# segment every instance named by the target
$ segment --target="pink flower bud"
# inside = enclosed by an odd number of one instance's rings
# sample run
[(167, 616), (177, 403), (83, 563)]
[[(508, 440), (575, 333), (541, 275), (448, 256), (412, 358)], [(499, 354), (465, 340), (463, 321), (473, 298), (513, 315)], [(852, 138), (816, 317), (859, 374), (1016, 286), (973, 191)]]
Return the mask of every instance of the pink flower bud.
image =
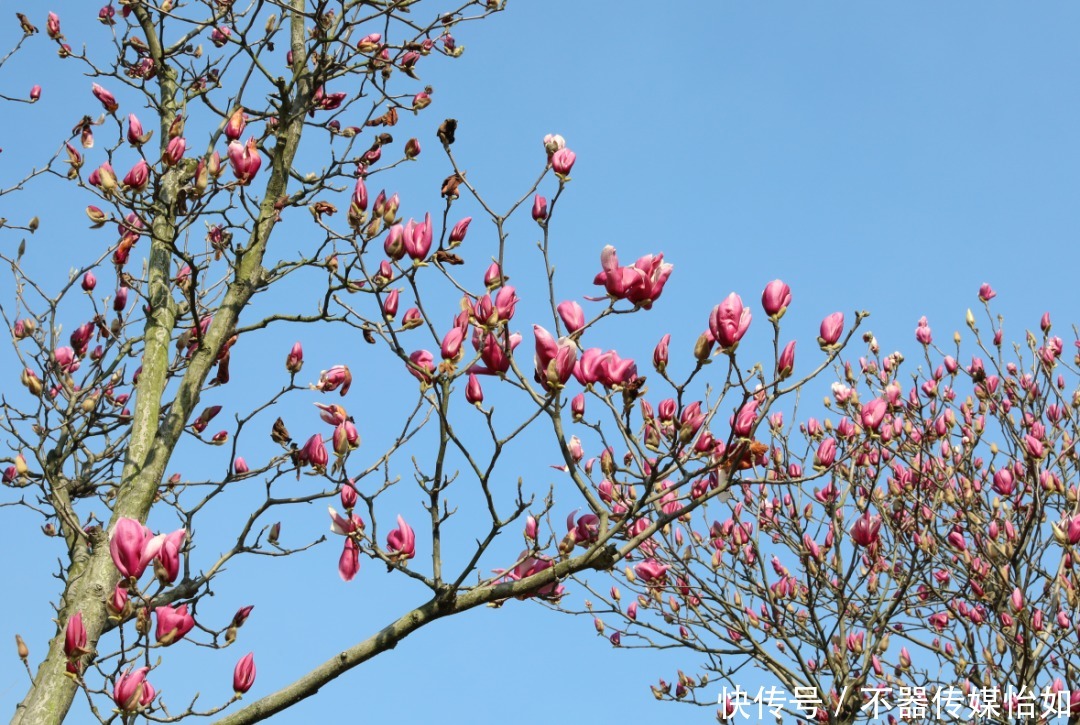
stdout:
[(49, 37), (54, 40), (58, 40), (63, 37), (60, 31), (60, 23), (58, 15), (53, 12), (49, 12), (47, 18), (46, 29)]
[(544, 136), (543, 142), (545, 150), (550, 158), (556, 152), (565, 148), (566, 144), (564, 137), (559, 134), (548, 134)]
[(333, 438), (333, 447), (336, 455), (343, 456), (358, 447), (360, 442), (360, 438), (354, 423), (348, 419), (335, 427)]
[(93, 292), (96, 286), (97, 282), (96, 278), (92, 271), (87, 271), (82, 278), (81, 287), (87, 293)]
[(422, 386), (427, 386), (431, 384), (436, 371), (432, 354), (426, 350), (417, 350), (409, 355), (409, 363), (407, 367), (408, 372), (421, 382)]
[(169, 167), (174, 166), (181, 161), (186, 150), (186, 140), (182, 137), (173, 137), (168, 143), (162, 157), (162, 161), (164, 165)]
[(578, 422), (582, 420), (585, 410), (585, 398), (583, 393), (579, 393), (571, 400), (571, 411), (574, 422)]
[(232, 33), (231, 29), (225, 26), (220, 26), (213, 30), (210, 36), (210, 40), (215, 47), (221, 48), (227, 43)]
[(502, 275), (500, 265), (496, 262), (492, 262), (485, 272), (484, 279), (484, 284), (489, 291), (498, 287), (503, 283), (504, 279)]
[(303, 350), (300, 342), (295, 342), (287, 356), (285, 365), (288, 372), (294, 374), (299, 373), (303, 365)]
[(183, 638), (195, 625), (194, 619), (188, 612), (186, 603), (178, 606), (169, 606), (157, 607), (154, 611), (157, 618), (156, 637), (158, 643), (167, 646)]
[(156, 695), (156, 691), (145, 678), (150, 668), (145, 666), (135, 670), (128, 669), (118, 677), (115, 683), (112, 697), (117, 707), (122, 711), (128, 713), (133, 713), (149, 705)]
[(1049, 332), (1051, 328), (1051, 318), (1049, 312), (1044, 312), (1040, 320), (1040, 326), (1041, 330), (1045, 333)]
[(65, 630), (65, 636), (64, 651), (66, 656), (70, 659), (76, 659), (87, 653), (87, 633), (85, 629), (81, 612), (76, 612), (68, 621)]
[(711, 314), (709, 323), (710, 331), (717, 342), (725, 352), (733, 352), (745, 334), (750, 324), (752, 315), (750, 309), (744, 307), (741, 298), (733, 292), (721, 303), (714, 308)]
[(113, 301), (113, 309), (117, 312), (122, 312), (126, 308), (128, 295), (128, 287), (119, 287), (116, 291)]
[(352, 537), (346, 537), (342, 553), (339, 559), (338, 570), (342, 580), (348, 582), (354, 579), (360, 568), (359, 555), (359, 551), (356, 543)]
[(560, 303), (557, 308), (559, 314), (569, 333), (573, 334), (584, 328), (585, 324), (584, 312), (579, 303), (575, 301), (569, 300)]
[(111, 25), (115, 24), (114, 15), (115, 17), (115, 10), (112, 5), (105, 5), (99, 11), (98, 18), (101, 23), (107, 25)]
[(470, 372), (465, 394), (467, 402), (478, 406), (483, 402), (484, 398), (482, 387), (476, 374)]
[(93, 95), (100, 101), (107, 112), (112, 113), (118, 109), (118, 104), (113, 94), (96, 83), (92, 83), (92, 89)]
[(238, 661), (234, 669), (233, 680), (233, 685), (234, 693), (238, 696), (243, 694), (249, 691), (253, 684), (256, 676), (256, 670), (253, 658), (253, 653), (249, 653)]
[(819, 345), (824, 349), (829, 349), (837, 344), (843, 332), (844, 324), (844, 315), (840, 312), (835, 312), (826, 317), (822, 322), (820, 326), (820, 334), (818, 338)]
[(324, 470), (329, 458), (328, 452), (320, 434), (316, 434), (309, 438), (301, 449), (300, 454), (301, 461), (311, 465), (318, 471)]
[(774, 280), (765, 287), (762, 296), (762, 304), (767, 316), (774, 320), (778, 320), (782, 318), (791, 301), (791, 294), (790, 287), (780, 280)]
[(654, 350), (653, 359), (654, 368), (661, 374), (665, 372), (669, 357), (669, 352), (670, 334), (665, 334), (657, 345)]
[(186, 529), (180, 529), (166, 535), (155, 560), (155, 571), (160, 581), (164, 584), (170, 584), (175, 581), (179, 573), (180, 561), (180, 554), (187, 537)]
[(391, 260), (398, 261), (405, 256), (404, 233), (404, 227), (398, 223), (389, 228), (386, 240), (384, 242), (384, 251)]
[(145, 190), (149, 181), (149, 167), (145, 159), (140, 159), (125, 176), (123, 180), (124, 187), (137, 192), (141, 192)]
[(234, 461), (233, 470), (235, 475), (243, 475), (249, 473), (250, 469), (244, 458), (238, 455)]
[(552, 169), (561, 180), (565, 181), (569, 179), (569, 175), (576, 160), (576, 154), (568, 148), (562, 148), (553, 153), (551, 157), (551, 161)]
[(881, 398), (875, 398), (862, 406), (861, 413), (861, 420), (863, 427), (876, 432), (880, 427), (888, 406), (887, 402)]
[(395, 289), (389, 292), (383, 301), (383, 317), (388, 323), (396, 317), (399, 306), (399, 291)]
[(230, 116), (224, 128), (224, 134), (230, 142), (238, 140), (242, 135), (246, 126), (246, 115), (241, 108), (237, 108)]
[(524, 532), (525, 538), (530, 541), (536, 541), (538, 534), (538, 521), (534, 516), (529, 515), (526, 520), (526, 524)]
[(538, 194), (534, 198), (532, 209), (532, 218), (539, 223), (543, 222), (548, 218), (547, 202), (546, 198)]
[(790, 376), (792, 372), (794, 364), (795, 349), (796, 341), (790, 341), (784, 348), (778, 359), (777, 366), (777, 373), (779, 378), (784, 379)]
[(413, 530), (405, 521), (402, 516), (397, 515), (398, 528), (389, 531), (387, 538), (387, 554), (388, 558), (400, 564), (407, 560), (415, 557), (415, 535)]
[(351, 482), (343, 483), (340, 490), (340, 499), (343, 507), (347, 512), (352, 510), (356, 505), (358, 498), (358, 492)]
[(442, 341), (440, 350), (442, 358), (449, 361), (457, 361), (461, 354), (462, 344), (464, 337), (464, 331), (461, 327), (455, 326), (445, 335)]
[(882, 523), (881, 517), (876, 515), (872, 516), (867, 511), (855, 521), (856, 522), (851, 531), (852, 539), (856, 544), (862, 547), (868, 547), (876, 543), (879, 539), (879, 533)]
[(157, 555), (165, 541), (165, 535), (155, 536), (137, 520), (129, 518), (120, 518), (110, 534), (110, 551), (114, 564), (122, 576), (138, 579)]
[(40, 85), (34, 85), (31, 89), (29, 97), (31, 103), (35, 102), (39, 100), (41, 96), (42, 89)]
[(452, 227), (449, 237), (449, 243), (452, 245), (460, 243), (464, 240), (469, 226), (472, 220), (472, 217), (466, 217)]
[(262, 161), (254, 137), (250, 137), (244, 146), (238, 141), (232, 141), (228, 148), (228, 155), (231, 167), (240, 185), (247, 185), (253, 180), (261, 166)]
[(980, 286), (978, 295), (980, 300), (985, 303), (994, 298), (997, 295), (989, 283), (984, 283)]
[(143, 125), (134, 113), (128, 115), (128, 125), (127, 140), (132, 146), (139, 147), (148, 141), (152, 133), (148, 134), (144, 132)]

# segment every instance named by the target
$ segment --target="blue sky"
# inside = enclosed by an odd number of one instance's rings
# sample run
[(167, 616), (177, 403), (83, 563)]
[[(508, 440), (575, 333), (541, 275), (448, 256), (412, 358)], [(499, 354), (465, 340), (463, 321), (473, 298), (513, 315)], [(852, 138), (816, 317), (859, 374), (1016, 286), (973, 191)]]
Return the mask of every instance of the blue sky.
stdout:
[[(503, 208), (524, 191), (543, 167), (542, 135), (561, 132), (579, 157), (552, 229), (560, 295), (590, 295), (602, 245), (615, 244), (624, 260), (661, 250), (676, 268), (663, 297), (651, 312), (602, 328), (595, 344), (627, 351), (642, 360), (665, 331), (685, 357), (715, 304), (735, 290), (757, 313), (745, 354), (765, 350), (767, 327), (756, 303), (765, 284), (778, 276), (791, 284), (795, 300), (783, 323), (809, 361), (819, 320), (830, 311), (864, 309), (883, 349), (914, 350), (915, 322), (926, 314), (939, 340), (962, 328), (980, 283), (991, 282), (1000, 293), (994, 308), (1006, 316), (1006, 335), (1019, 340), (1047, 309), (1063, 328), (1075, 315), (1080, 157), (1078, 10), (1074, 4), (931, 3), (621, 3), (517, 0), (503, 14), (455, 33), (467, 50), (460, 60), (426, 64), (420, 77), (435, 86), (434, 105), (413, 122), (427, 154), (419, 168), (387, 182), (411, 193), (409, 215), (439, 208), (436, 183), (447, 173), (432, 132), (444, 116), (460, 120), (455, 154), (475, 184)], [(647, 685), (696, 664), (692, 656), (616, 651), (594, 635), (589, 619), (558, 616), (534, 604), (513, 602), (433, 624), (274, 721), (300, 724), (347, 715), (377, 722), (451, 721), (541, 723), (560, 718), (609, 722), (640, 718), (710, 722), (712, 711), (657, 704)], [(254, 648), (260, 674), (249, 700), (283, 684), (422, 601), (423, 591), (367, 562), (355, 583), (344, 585), (335, 576), (338, 542), (332, 541), (290, 561), (239, 562), (215, 587), (205, 615), (226, 618), (241, 604), (257, 605), (237, 647), (221, 653), (173, 646), (155, 684), (177, 702), (199, 689), (209, 701), (227, 697), (234, 660)], [(90, 110), (87, 79), (73, 79), (41, 37), (17, 64), (0, 72), (0, 93), (22, 96), (34, 81), (45, 86), (43, 100), (0, 126), (0, 186), (56, 145), (52, 139)], [(412, 379), (369, 360), (361, 343), (289, 329), (248, 344), (250, 371), (258, 371), (258, 352), (282, 358), (294, 339), (303, 339), (309, 357), (303, 376), (345, 360), (361, 375), (350, 404), (366, 442), (375, 451), (383, 416), (393, 413), (393, 389)], [(47, 609), (57, 557), (22, 511), (0, 508), (0, 550), (9, 552), (6, 570), (19, 595), (6, 597), (4, 620), (40, 653), (50, 632)], [(0, 216), (14, 218), (30, 207), (45, 220), (26, 261), (54, 278), (103, 242), (85, 230), (79, 195), (62, 200), (36, 191), (0, 200)], [(511, 229), (519, 288), (540, 290), (534, 277), (536, 228), (525, 218)], [(560, 482), (543, 450), (522, 453), (505, 470), (508, 486), (520, 475), (537, 491)], [(25, 691), (25, 674), (11, 655), (0, 660), (0, 708), (9, 713)], [(98, 23), (76, 21), (78, 2), (56, 3), (69, 36), (103, 39)], [(288, 529), (317, 537), (327, 524), (323, 506), (290, 518)], [(519, 310), (519, 330), (545, 323), (535, 294)], [(418, 518), (415, 489), (393, 500)], [(288, 409), (299, 418), (315, 398), (309, 396)], [(7, 47), (18, 27), (11, 20), (0, 36)], [(0, 295), (10, 302), (10, 277), (0, 277)], [(469, 237), (483, 237), (486, 226), (476, 221)], [(296, 427), (316, 431), (311, 415)], [(457, 534), (468, 540), (467, 518)], [(15, 236), (0, 239), (8, 252)]]

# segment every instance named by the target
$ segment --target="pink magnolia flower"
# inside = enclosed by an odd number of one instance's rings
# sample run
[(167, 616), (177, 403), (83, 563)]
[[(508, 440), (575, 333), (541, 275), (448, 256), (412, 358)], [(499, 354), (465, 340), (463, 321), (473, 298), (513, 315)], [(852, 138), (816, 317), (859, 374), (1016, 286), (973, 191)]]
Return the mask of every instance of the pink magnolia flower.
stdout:
[(65, 630), (65, 639), (64, 648), (65, 654), (68, 659), (78, 659), (83, 655), (88, 653), (87, 646), (87, 633), (83, 621), (81, 610), (69, 618)]
[(834, 463), (836, 454), (836, 444), (834, 439), (830, 437), (823, 440), (819, 446), (814, 459), (814, 468), (820, 470), (828, 468)]
[(243, 475), (249, 473), (250, 469), (244, 458), (240, 456), (237, 456), (234, 461), (233, 469), (235, 475)]
[(336, 404), (327, 405), (318, 403), (313, 404), (320, 409), (320, 419), (329, 425), (333, 426), (337, 426), (349, 419), (348, 413), (344, 407)]
[(557, 308), (558, 314), (567, 328), (568, 332), (572, 334), (582, 329), (585, 325), (585, 321), (584, 312), (580, 304), (572, 300), (568, 300), (560, 303)]
[(287, 370), (293, 374), (297, 373), (301, 370), (303, 363), (303, 350), (300, 342), (295, 342), (287, 356), (285, 365)]
[(60, 21), (58, 15), (54, 12), (49, 12), (47, 16), (46, 28), (49, 38), (57, 41), (63, 37), (60, 30)]
[(92, 94), (100, 101), (107, 112), (112, 113), (118, 109), (118, 104), (113, 94), (98, 84), (92, 83)]
[(820, 326), (820, 333), (818, 339), (819, 345), (824, 349), (830, 348), (837, 344), (843, 332), (844, 322), (844, 315), (840, 312), (835, 312), (826, 317), (822, 322)]
[(573, 372), (577, 359), (577, 349), (573, 342), (564, 338), (556, 342), (549, 332), (539, 325), (534, 325), (534, 332), (536, 351), (534, 360), (535, 364), (535, 379), (547, 390), (561, 388), (569, 379)]
[(299, 456), (302, 462), (312, 465), (318, 471), (324, 470), (329, 458), (327, 449), (320, 434), (315, 434), (309, 438), (300, 451)]
[(851, 531), (852, 538), (855, 543), (862, 547), (868, 547), (877, 543), (879, 539), (879, 533), (882, 523), (881, 517), (877, 515), (871, 516), (869, 512), (865, 512), (856, 521)]
[(360, 446), (360, 438), (354, 423), (350, 420), (346, 420), (335, 427), (332, 439), (332, 443), (335, 454), (340, 457), (346, 455)]
[(332, 507), (328, 507), (328, 511), (331, 518), (331, 532), (343, 536), (350, 536), (365, 529), (365, 523), (361, 517), (357, 514), (353, 513), (347, 519), (343, 517)]
[(544, 136), (543, 141), (544, 146), (549, 158), (555, 153), (565, 148), (566, 144), (564, 137), (559, 134), (548, 134)]
[(221, 48), (227, 43), (232, 33), (231, 29), (225, 26), (219, 26), (213, 30), (210, 36), (210, 40), (215, 47)]
[(145, 526), (135, 519), (123, 517), (118, 520), (110, 535), (110, 551), (114, 564), (122, 576), (138, 579), (157, 555), (165, 541), (166, 536), (160, 534), (155, 536)]
[(474, 373), (469, 373), (468, 380), (465, 393), (467, 402), (478, 406), (483, 402), (484, 398), (482, 387), (476, 374)]
[(358, 493), (351, 481), (346, 483), (342, 484), (339, 494), (340, 499), (343, 506), (347, 512), (352, 510), (355, 506), (358, 500)]
[(175, 581), (179, 573), (180, 559), (180, 552), (187, 538), (187, 530), (182, 528), (171, 533), (166, 536), (156, 558), (158, 564), (155, 568), (159, 578), (164, 584), (170, 584)]
[(130, 668), (118, 677), (114, 685), (113, 698), (114, 702), (120, 710), (129, 713), (135, 712), (151, 703), (156, 695), (154, 688), (145, 680), (150, 668), (144, 666), (134, 671)]
[(915, 335), (918, 342), (924, 345), (929, 345), (932, 341), (932, 334), (926, 316), (922, 316), (918, 322)]
[(81, 282), (81, 288), (86, 292), (90, 293), (95, 289), (97, 282), (96, 276), (94, 275), (92, 271), (88, 271), (84, 275)]
[(862, 406), (861, 413), (861, 420), (863, 427), (876, 432), (880, 427), (886, 413), (888, 405), (886, 401), (882, 398), (875, 398)]
[(780, 280), (774, 280), (765, 287), (762, 296), (762, 304), (767, 316), (774, 320), (778, 320), (783, 317), (791, 301), (791, 291), (789, 286)]
[(174, 166), (179, 163), (182, 159), (186, 150), (186, 140), (181, 136), (170, 139), (162, 156), (163, 163), (167, 166)]
[(585, 398), (583, 393), (578, 393), (571, 401), (571, 411), (573, 419), (576, 423), (581, 420), (585, 411)]
[(430, 213), (427, 213), (423, 223), (418, 223), (411, 219), (406, 224), (403, 231), (403, 243), (405, 252), (416, 262), (421, 262), (427, 258), (433, 241), (433, 231)]
[(1003, 468), (993, 473), (993, 490), (999, 494), (1005, 496), (1010, 496), (1015, 490), (1015, 481), (1012, 473), (1009, 468)]
[(735, 435), (742, 438), (749, 438), (752, 434), (757, 417), (758, 400), (752, 399), (743, 405), (735, 416), (732, 429)]
[(239, 696), (249, 691), (253, 684), (256, 676), (256, 669), (253, 657), (253, 652), (250, 652), (238, 661), (234, 669), (233, 680), (233, 685), (234, 693)]
[(782, 379), (789, 377), (793, 371), (796, 341), (793, 340), (786, 344), (778, 359), (777, 368), (777, 375)]
[(980, 300), (985, 303), (992, 299), (996, 296), (996, 293), (989, 283), (983, 283), (979, 289), (978, 295)]
[(350, 536), (345, 539), (343, 550), (339, 560), (338, 568), (339, 574), (342, 580), (348, 582), (353, 580), (360, 569), (359, 554), (359, 550), (357, 544)]
[(405, 521), (401, 515), (397, 516), (398, 527), (390, 531), (387, 536), (387, 557), (400, 564), (407, 560), (415, 557), (415, 535), (413, 530)]
[(41, 98), (42, 88), (40, 85), (33, 85), (30, 91), (29, 98), (32, 103), (37, 101)]
[(409, 355), (409, 363), (407, 367), (408, 372), (421, 382), (422, 386), (427, 386), (431, 384), (436, 371), (433, 355), (430, 351), (424, 350), (417, 350)]
[(342, 397), (346, 395), (351, 385), (352, 379), (351, 373), (347, 365), (336, 365), (325, 371), (321, 371), (319, 382), (312, 387), (323, 392), (332, 392), (340, 387), (340, 394)]
[(655, 558), (649, 558), (634, 566), (634, 574), (639, 578), (645, 581), (648, 586), (653, 587), (663, 586), (667, 581), (667, 572), (670, 566), (659, 563)]
[(178, 606), (166, 606), (154, 608), (155, 614), (157, 618), (156, 637), (158, 643), (167, 646), (183, 638), (195, 625), (194, 619), (188, 612), (186, 603)]
[(461, 243), (465, 238), (467, 231), (472, 220), (472, 217), (465, 217), (465, 218), (456, 223), (450, 232), (448, 241), (451, 245)]
[(125, 176), (123, 180), (123, 185), (125, 188), (140, 192), (147, 188), (149, 180), (149, 167), (145, 159), (140, 159)]
[(743, 306), (741, 298), (733, 292), (721, 303), (714, 308), (710, 316), (709, 325), (710, 331), (717, 342), (725, 352), (734, 351), (750, 325), (752, 314), (750, 309)]
[(547, 200), (541, 195), (535, 194), (531, 211), (532, 217), (536, 222), (541, 223), (547, 219), (548, 215)]
[(465, 331), (461, 327), (455, 326), (444, 336), (440, 346), (440, 354), (444, 360), (452, 361), (456, 361), (460, 358)]
[(669, 347), (671, 335), (665, 334), (654, 349), (653, 358), (654, 367), (658, 372), (663, 373), (666, 369), (669, 359)]
[(134, 113), (128, 115), (128, 124), (127, 139), (130, 144), (135, 147), (139, 147), (146, 143), (152, 135), (152, 132), (146, 133), (141, 122)]
[[(519, 563), (511, 570), (506, 572), (506, 578), (512, 581), (518, 581), (533, 576), (553, 567), (554, 563), (550, 558), (542, 555), (534, 556), (525, 550), (519, 557)], [(556, 581), (553, 581), (528, 594), (518, 595), (519, 600), (531, 596), (537, 596), (543, 599), (556, 600), (562, 597), (565, 590), (563, 586)], [(503, 573), (503, 570), (496, 570), (496, 573)]]
[(232, 170), (238, 181), (242, 185), (247, 185), (254, 179), (261, 166), (262, 161), (254, 137), (249, 137), (246, 145), (236, 141), (230, 142), (227, 152)]
[(245, 129), (247, 116), (239, 106), (229, 117), (224, 128), (224, 134), (229, 142), (237, 141), (242, 135)]
[(564, 147), (554, 152), (551, 157), (551, 163), (553, 171), (563, 180), (567, 180), (576, 160), (576, 154), (572, 151)]

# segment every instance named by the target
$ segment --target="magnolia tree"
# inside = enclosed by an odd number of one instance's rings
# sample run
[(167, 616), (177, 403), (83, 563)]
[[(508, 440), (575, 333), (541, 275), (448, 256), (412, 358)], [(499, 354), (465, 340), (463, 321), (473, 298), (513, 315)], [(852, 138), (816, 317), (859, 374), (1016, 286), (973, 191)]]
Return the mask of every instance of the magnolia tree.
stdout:
[[(760, 370), (737, 385), (757, 390), (734, 419), (734, 435), (747, 439), (760, 419), (762, 457), (730, 480), (730, 499), (715, 498), (692, 511), (681, 508), (682, 480), (661, 480), (653, 489), (675, 492), (660, 504), (669, 522), (641, 546), (610, 587), (590, 574), (591, 595), (584, 609), (563, 607), (595, 618), (595, 627), (617, 647), (677, 647), (691, 651), (695, 668), (653, 686), (655, 697), (716, 707), (720, 721), (794, 720), (826, 723), (975, 720), (981, 722), (1040, 722), (1072, 717), (1080, 708), (1080, 577), (1076, 558), (1080, 529), (1077, 453), (1080, 360), (1054, 332), (1048, 313), (1018, 344), (1008, 344), (1001, 318), (992, 315), (993, 288), (984, 284), (977, 295), (988, 316), (982, 327), (969, 309), (965, 333), (955, 332), (942, 345), (924, 317), (917, 323), (913, 352), (888, 352), (870, 332), (861, 336), (866, 351), (856, 360), (834, 362), (837, 378), (821, 407), (809, 395), (799, 408), (775, 404), (791, 388), (784, 379), (786, 368)], [(671, 397), (640, 405), (641, 442), (633, 448), (633, 460), (672, 460), (693, 438), (684, 425), (686, 381), (672, 380), (660, 369)], [(599, 485), (606, 513), (644, 531), (662, 519), (655, 511), (644, 517), (632, 507), (635, 473), (612, 465)], [(743, 365), (735, 350), (751, 316), (733, 296), (714, 310), (709, 329), (727, 357), (729, 383)], [(761, 298), (776, 341), (780, 340), (780, 321), (793, 297), (787, 285), (774, 281)], [(836, 317), (822, 325), (822, 347), (836, 341)], [(689, 485), (693, 496), (716, 483), (706, 475)]]
[[(983, 610), (987, 620), (1007, 611), (1013, 587), (1024, 597), (1063, 598), (1064, 583), (1037, 594), (1038, 560), (1004, 570), (1001, 557), (1034, 550), (1046, 507), (1064, 507), (1064, 459), (1053, 454), (1068, 407), (1036, 434), (1054, 387), (1031, 378), (979, 379), (983, 401), (946, 418), (945, 394), (900, 400), (895, 361), (866, 363), (888, 416), (842, 425), (816, 455), (831, 487), (803, 513), (797, 458), (775, 420), (773, 444), (754, 433), (767, 413), (833, 362), (854, 331), (838, 313), (821, 324), (821, 354), (794, 380), (794, 343), (781, 344), (748, 374), (735, 364), (735, 349), (752, 316), (734, 296), (718, 306), (686, 361), (693, 371), (678, 385), (667, 374), (668, 336), (651, 352), (657, 377), (675, 392), (650, 406), (644, 366), (614, 349), (624, 314), (645, 314), (660, 297), (673, 267), (658, 253), (624, 265), (612, 247), (599, 248), (594, 289), (558, 296), (548, 236), (576, 157), (557, 134), (545, 138), (534, 181), (501, 207), (467, 181), (452, 152), (458, 122), (435, 119), (423, 140), (401, 141), (400, 128), (429, 119), (433, 90), (418, 79), (423, 68), (463, 52), (455, 37), (463, 23), (500, 10), (496, 0), (466, 2), (436, 14), (418, 2), (295, 0), (126, 2), (70, 16), (19, 17), (21, 34), (0, 75), (10, 115), (32, 121), (49, 80), (17, 94), (10, 63), (34, 43), (51, 43), (71, 74), (71, 135), (53, 139), (6, 130), (26, 154), (43, 142), (40, 164), (3, 180), (0, 256), (11, 272), (0, 312), (14, 339), (3, 365), (11, 384), (0, 401), (4, 506), (36, 517), (61, 561), (51, 612), (43, 601), (39, 619), (57, 623), (52, 636), (17, 641), (30, 681), (13, 722), (58, 723), (77, 705), (101, 721), (167, 720), (221, 714), (220, 723), (252, 723), (282, 711), (431, 622), (477, 607), (530, 597), (557, 603), (568, 576), (613, 568), (640, 548), (641, 606), (685, 629), (679, 640), (706, 649), (706, 634), (731, 632), (739, 652), (762, 658), (819, 646), (784, 682), (814, 682), (828, 666), (840, 682), (860, 676), (899, 611), (919, 622), (904, 637), (928, 630), (922, 612), (936, 612), (942, 662), (966, 660), (991, 680), (1012, 654), (985, 666), (946, 637)], [(225, 574), (258, 557), (286, 557), (311, 549), (349, 582), (368, 558), (427, 592), (427, 599), (350, 643), (327, 645), (326, 661), (275, 692), (260, 692), (242, 628), (260, 602), (236, 601), (223, 616), (209, 599)], [(1000, 454), (991, 464), (1013, 475), (1013, 489), (992, 509), (977, 488), (985, 462), (970, 458), (982, 418), (1011, 400), (1044, 457)], [(225, 656), (236, 663), (231, 696), (214, 702), (165, 698), (169, 661), (195, 645), (194, 661)], [(86, 215), (90, 224), (67, 279), (47, 281), (30, 273), (49, 253), (50, 219)], [(554, 491), (506, 460), (540, 435), (572, 482)], [(752, 519), (759, 516), (774, 545), (798, 550), (781, 592), (766, 587)], [(363, 353), (363, 375), (338, 358), (305, 363), (304, 341), (330, 335)], [(742, 506), (712, 532), (688, 526), (696, 508), (734, 491)], [(432, 210), (391, 190), (421, 163), (432, 164)], [(842, 512), (868, 509), (866, 548), (852, 564)], [(508, 224), (515, 213), (539, 242), (529, 258), (507, 253)], [(293, 513), (313, 503), (330, 504), (330, 538)], [(1043, 659), (1060, 655), (1058, 611), (1047, 606)], [(887, 494), (873, 485), (886, 458), (909, 473)], [(984, 598), (948, 608), (942, 599), (978, 577)], [(392, 380), (395, 403), (372, 416), (366, 405)], [(828, 646), (833, 635), (858, 637), (861, 656)], [(765, 310), (777, 321), (787, 301), (770, 285)], [(970, 434), (949, 453), (937, 449), (958, 424)], [(1006, 653), (1019, 653), (1015, 623), (1002, 635)], [(485, 232), (472, 231), (461, 204), (483, 216)], [(1034, 604), (1022, 599), (1012, 617), (1025, 623)], [(946, 507), (967, 507), (967, 518), (943, 516)], [(958, 544), (935, 538), (947, 523)], [(359, 445), (366, 426), (379, 446)], [(740, 605), (723, 594), (744, 589)], [(517, 304), (536, 315), (523, 323)]]

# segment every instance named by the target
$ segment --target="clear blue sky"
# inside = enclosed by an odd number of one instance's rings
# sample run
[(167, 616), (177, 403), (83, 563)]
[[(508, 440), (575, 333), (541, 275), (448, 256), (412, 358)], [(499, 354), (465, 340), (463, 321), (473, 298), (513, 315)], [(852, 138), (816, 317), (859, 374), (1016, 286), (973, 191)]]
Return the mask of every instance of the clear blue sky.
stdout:
[[(511, 1), (505, 14), (456, 32), (464, 57), (422, 66), (422, 79), (435, 85), (434, 105), (415, 123), (427, 154), (435, 155), (434, 127), (447, 115), (460, 121), (455, 153), (476, 185), (505, 207), (540, 171), (543, 134), (561, 132), (579, 157), (553, 229), (561, 293), (589, 295), (603, 244), (615, 244), (624, 260), (661, 250), (676, 268), (664, 296), (652, 312), (604, 329), (595, 344), (625, 350), (642, 361), (663, 332), (673, 332), (673, 359), (692, 345), (712, 306), (733, 290), (756, 309), (747, 350), (764, 349), (767, 327), (757, 305), (764, 283), (780, 276), (793, 288), (794, 302), (784, 322), (809, 364), (818, 322), (827, 312), (866, 309), (883, 349), (915, 350), (913, 330), (924, 314), (941, 340), (959, 329), (982, 281), (995, 285), (1008, 336), (1019, 341), (1047, 309), (1063, 329), (1074, 320), (1080, 227), (1080, 103), (1078, 99), (1080, 9), (1070, 3), (695, 3)], [(372, 722), (448, 721), (544, 723), (560, 719), (602, 722), (637, 720), (709, 722), (713, 712), (654, 703), (648, 684), (695, 665), (694, 657), (616, 651), (593, 635), (591, 621), (555, 615), (534, 604), (514, 602), (436, 623), (274, 721), (286, 723), (320, 722), (346, 715)], [(176, 645), (154, 682), (175, 705), (199, 690), (209, 702), (228, 696), (233, 662), (253, 648), (260, 674), (249, 700), (285, 683), (422, 601), (424, 592), (366, 561), (356, 581), (347, 586), (336, 579), (337, 540), (290, 561), (238, 562), (199, 609), (219, 622), (243, 603), (257, 605), (236, 646), (225, 653)], [(41, 37), (13, 73), (0, 70), (0, 93), (22, 96), (34, 81), (46, 87), (42, 102), (0, 125), (0, 185), (38, 159), (27, 151), (47, 149), (74, 121), (91, 110), (85, 79), (60, 81), (60, 62)], [(9, 633), (22, 632), (37, 656), (44, 648), (58, 555), (23, 511), (0, 508), (0, 545), (10, 590), (2, 609)], [(63, 203), (35, 193), (0, 200), (0, 215), (16, 219), (29, 208), (45, 220), (28, 253), (28, 263), (54, 275), (95, 253), (104, 238), (85, 231), (78, 194)], [(335, 362), (348, 362), (361, 377), (349, 400), (363, 437), (374, 446), (395, 399), (380, 384), (405, 385), (404, 372), (379, 369), (361, 342), (305, 333), (308, 378)], [(537, 490), (560, 482), (544, 454), (524, 454), (505, 470), (508, 486), (520, 475)], [(56, 2), (69, 37), (98, 42), (106, 37), (83, 2)], [(0, 661), (0, 711), (10, 712), (26, 690), (25, 676), (11, 649)], [(445, 166), (427, 158), (410, 182), (388, 176), (438, 209), (437, 187)], [(286, 524), (300, 538), (318, 536), (327, 523), (324, 508), (315, 505)], [(289, 331), (248, 345), (277, 361), (301, 333)], [(310, 397), (289, 407), (306, 436), (317, 430)], [(239, 391), (260, 368), (256, 354), (232, 369)], [(522, 250), (515, 284), (539, 291)], [(539, 320), (534, 295), (519, 311), (519, 330)], [(419, 518), (415, 488), (395, 499), (405, 514)], [(530, 222), (511, 229), (525, 251), (537, 235)], [(9, 16), (0, 38), (8, 47), (18, 28)], [(192, 555), (204, 565), (217, 549), (206, 543)], [(43, 28), (46, 4), (24, 7)], [(14, 386), (11, 357), (3, 353), (3, 377)], [(10, 277), (0, 277), (0, 295), (11, 301)], [(6, 252), (18, 241), (0, 235)], [(425, 210), (418, 198), (408, 214)]]

